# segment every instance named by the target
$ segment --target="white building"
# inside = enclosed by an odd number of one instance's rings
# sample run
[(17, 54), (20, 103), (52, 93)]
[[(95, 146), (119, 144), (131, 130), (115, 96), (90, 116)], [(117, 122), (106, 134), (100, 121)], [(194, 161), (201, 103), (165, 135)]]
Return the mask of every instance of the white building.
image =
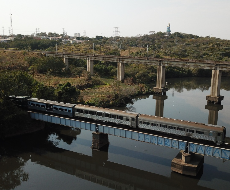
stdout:
[(80, 37), (80, 33), (74, 33), (74, 37)]

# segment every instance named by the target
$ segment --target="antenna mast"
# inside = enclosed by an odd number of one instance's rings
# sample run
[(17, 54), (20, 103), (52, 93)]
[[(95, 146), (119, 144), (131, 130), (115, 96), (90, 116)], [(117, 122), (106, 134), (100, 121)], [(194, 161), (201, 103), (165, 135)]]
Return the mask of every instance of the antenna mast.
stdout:
[(11, 30), (9, 33), (12, 33), (9, 35), (13, 35), (13, 31), (12, 22), (12, 13), (10, 17), (11, 25), (10, 31)]

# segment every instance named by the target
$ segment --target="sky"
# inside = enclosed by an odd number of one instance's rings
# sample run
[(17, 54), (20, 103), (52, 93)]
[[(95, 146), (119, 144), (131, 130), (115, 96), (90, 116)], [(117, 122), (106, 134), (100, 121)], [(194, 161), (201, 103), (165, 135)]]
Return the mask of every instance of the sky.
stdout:
[(172, 33), (177, 32), (192, 34), (205, 37), (208, 36), (230, 40), (230, 0), (66, 0), (62, 1), (56, 0), (0, 0), (0, 35), (4, 34), (8, 36), (11, 25), (11, 13), (12, 15), (12, 26), (14, 34), (31, 34), (36, 32), (36, 27), (41, 32), (50, 32), (63, 33), (63, 28), (68, 35), (72, 36), (76, 33), (80, 33), (82, 37), (85, 31), (86, 36), (93, 37), (100, 35), (110, 37), (114, 35), (115, 27), (118, 27), (120, 36), (127, 37), (147, 34), (151, 31), (160, 32), (166, 32), (167, 26), (170, 22)]

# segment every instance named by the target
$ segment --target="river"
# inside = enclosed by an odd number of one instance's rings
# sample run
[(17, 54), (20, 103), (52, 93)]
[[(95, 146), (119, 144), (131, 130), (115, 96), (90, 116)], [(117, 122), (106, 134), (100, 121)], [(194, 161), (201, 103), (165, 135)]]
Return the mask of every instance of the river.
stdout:
[[(37, 133), (8, 140), (0, 145), (0, 189), (6, 190), (10, 189), (23, 190), (36, 189), (34, 190), (89, 189), (125, 189), (129, 190), (154, 189), (199, 189), (205, 189), (228, 190), (230, 186), (230, 161), (226, 161), (211, 157), (205, 156), (203, 171), (198, 177), (194, 178), (181, 175), (171, 171), (171, 161), (177, 155), (178, 150), (168, 148), (118, 137), (114, 136), (109, 136), (109, 145), (108, 152), (92, 150), (92, 132), (85, 130), (75, 130), (65, 127), (52, 125)], [(165, 96), (161, 96), (147, 95), (138, 97), (124, 107), (118, 109), (133, 111), (144, 114), (157, 115), (166, 117), (205, 123), (214, 123), (226, 127), (227, 131), (227, 136), (230, 137), (230, 78), (222, 78), (221, 93), (225, 98), (220, 105), (207, 104), (206, 95), (210, 95), (210, 78), (178, 78), (176, 79), (166, 79), (168, 90)], [(215, 115), (212, 110), (216, 110)]]

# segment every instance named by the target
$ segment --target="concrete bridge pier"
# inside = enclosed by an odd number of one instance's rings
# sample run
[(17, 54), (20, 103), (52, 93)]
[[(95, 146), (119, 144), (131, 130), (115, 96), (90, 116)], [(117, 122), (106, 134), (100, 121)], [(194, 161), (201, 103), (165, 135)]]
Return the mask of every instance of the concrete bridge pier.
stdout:
[(167, 97), (166, 95), (161, 95), (155, 94), (154, 96), (153, 94), (153, 99), (156, 99), (156, 105), (155, 112), (155, 116), (163, 117), (164, 107), (164, 101), (165, 99), (166, 101)]
[(208, 102), (206, 106), (205, 105), (205, 109), (208, 109), (209, 110), (208, 123), (208, 124), (217, 125), (218, 117), (218, 111), (223, 109), (223, 105), (217, 104), (213, 104), (209, 102)]
[(108, 134), (98, 133), (100, 132), (95, 132), (93, 133), (92, 134), (92, 149), (95, 150), (101, 150), (105, 151), (107, 150), (108, 152), (109, 143), (108, 138)]
[(185, 175), (192, 176), (196, 176), (200, 174), (203, 170), (204, 156), (202, 155), (197, 154), (193, 153), (185, 153), (184, 151), (180, 151), (177, 155), (172, 161), (171, 164), (171, 170), (178, 173)]
[(123, 81), (124, 79), (124, 63), (118, 62), (117, 65), (117, 80), (119, 81)]
[(162, 66), (161, 62), (157, 68), (157, 80), (156, 87), (153, 88), (153, 91), (154, 93), (163, 94), (165, 95), (167, 90), (168, 90), (165, 86), (165, 66)]
[(208, 102), (219, 103), (224, 99), (224, 98), (225, 97), (220, 95), (220, 91), (221, 79), (222, 71), (218, 69), (214, 69), (216, 70), (212, 70), (211, 88), (211, 94), (207, 96), (206, 95), (206, 99)]
[(88, 56), (87, 61), (87, 71), (91, 73), (89, 74), (92, 75), (94, 74), (93, 67), (93, 60), (91, 60)]
[(69, 64), (68, 59), (65, 55), (63, 59), (63, 60), (66, 67), (67, 70), (69, 68)]

